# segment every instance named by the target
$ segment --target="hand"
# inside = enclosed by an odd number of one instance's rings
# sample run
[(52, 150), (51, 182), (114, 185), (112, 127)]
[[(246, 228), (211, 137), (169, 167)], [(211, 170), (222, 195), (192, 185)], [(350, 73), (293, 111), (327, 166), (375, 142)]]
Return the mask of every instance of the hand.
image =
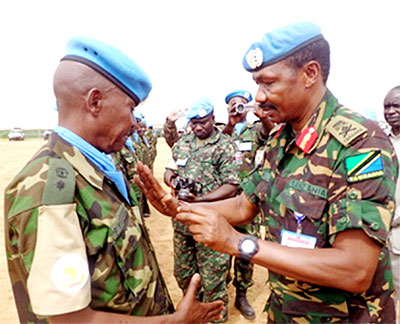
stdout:
[(184, 108), (186, 109), (180, 109), (171, 111), (168, 117), (168, 119), (169, 121), (174, 122), (184, 115), (188, 110), (188, 108)]
[(242, 120), (242, 118), (241, 114), (236, 113), (236, 109), (235, 106), (229, 106), (228, 109), (228, 124), (232, 126), (233, 126), (238, 123)]
[(176, 220), (181, 221), (187, 224), (191, 233), (193, 234), (193, 238), (198, 242), (216, 251), (233, 255), (237, 255), (238, 253), (237, 247), (242, 235), (233, 228), (224, 217), (220, 215), (215, 211), (196, 205), (187, 204), (179, 206), (178, 213), (176, 216)]
[(221, 313), (224, 309), (224, 305), (223, 301), (217, 301), (206, 303), (201, 303), (196, 300), (196, 292), (200, 282), (200, 274), (195, 274), (191, 279), (190, 284), (186, 293), (182, 300), (178, 303), (176, 311), (174, 315), (177, 316), (177, 323), (205, 323), (213, 321), (222, 319), (222, 315)]
[(147, 199), (158, 211), (162, 213), (173, 217), (176, 215), (178, 206), (180, 202), (169, 193), (165, 191), (157, 180), (153, 175), (148, 167), (143, 164), (142, 162), (138, 161), (137, 165), (137, 169), (138, 175), (135, 175), (134, 179), (136, 183), (144, 193)]

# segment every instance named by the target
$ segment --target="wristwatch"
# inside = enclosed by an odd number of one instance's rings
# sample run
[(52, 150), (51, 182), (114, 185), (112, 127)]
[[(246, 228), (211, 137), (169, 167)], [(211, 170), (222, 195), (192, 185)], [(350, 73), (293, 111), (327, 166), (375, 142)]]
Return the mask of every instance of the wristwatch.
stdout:
[(245, 261), (249, 262), (253, 255), (257, 253), (258, 249), (259, 249), (257, 241), (258, 240), (255, 236), (247, 235), (241, 239), (238, 245), (239, 254), (239, 258)]

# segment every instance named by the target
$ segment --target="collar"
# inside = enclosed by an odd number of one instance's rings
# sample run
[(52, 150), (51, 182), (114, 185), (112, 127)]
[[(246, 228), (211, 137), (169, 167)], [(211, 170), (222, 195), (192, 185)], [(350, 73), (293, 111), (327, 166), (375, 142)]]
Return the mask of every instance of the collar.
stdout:
[[(317, 146), (321, 139), (325, 129), (331, 117), (339, 105), (338, 101), (328, 89), (323, 98), (313, 114), (301, 131), (299, 135), (295, 137), (296, 146), (306, 154), (311, 153)], [(288, 124), (281, 125), (277, 125), (270, 134), (275, 134), (274, 137), (279, 138), (283, 137), (288, 138), (292, 137), (292, 127)]]
[(105, 177), (103, 172), (102, 172), (96, 167), (75, 147), (63, 139), (57, 134), (54, 131), (50, 136), (49, 144), (51, 149), (57, 154), (67, 160), (81, 176), (93, 186), (100, 190), (104, 187), (102, 185)]
[[(202, 140), (202, 145), (212, 145), (219, 141), (221, 137), (222, 133), (218, 128), (214, 126), (214, 134), (210, 137), (206, 139)], [(189, 135), (188, 133), (188, 141), (196, 143), (197, 139), (194, 133), (190, 133)]]
[(388, 135), (391, 139), (399, 140), (400, 138), (400, 133), (399, 135), (395, 135), (393, 132), (392, 128), (391, 127)]

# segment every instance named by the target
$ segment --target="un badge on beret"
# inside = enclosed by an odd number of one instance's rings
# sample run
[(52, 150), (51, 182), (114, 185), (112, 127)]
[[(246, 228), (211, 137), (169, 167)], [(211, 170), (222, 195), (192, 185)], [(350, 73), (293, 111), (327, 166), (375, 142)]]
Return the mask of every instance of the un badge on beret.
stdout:
[(199, 110), (198, 115), (201, 119), (202, 118), (206, 116), (207, 114), (207, 113), (206, 109), (202, 108), (204, 109)]
[(248, 64), (253, 70), (259, 67), (260, 67), (263, 62), (263, 54), (260, 48), (256, 48), (254, 49), (249, 51), (246, 56), (246, 60)]

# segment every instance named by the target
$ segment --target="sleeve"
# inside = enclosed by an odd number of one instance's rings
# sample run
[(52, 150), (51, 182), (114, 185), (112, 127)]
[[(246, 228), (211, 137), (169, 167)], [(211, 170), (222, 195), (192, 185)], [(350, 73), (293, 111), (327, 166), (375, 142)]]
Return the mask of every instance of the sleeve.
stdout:
[(80, 310), (88, 306), (91, 300), (90, 277), (85, 245), (79, 221), (75, 209), (75, 204), (67, 204), (63, 205), (43, 205), (38, 208), (36, 242), (32, 261), (27, 280), (27, 290), (34, 313), (41, 316), (52, 316)]
[[(262, 178), (259, 172), (255, 170), (255, 171), (247, 175), (242, 181), (240, 185), (243, 190), (243, 191), (247, 198), (250, 202), (256, 205), (258, 205), (259, 200), (258, 193), (258, 189), (257, 189), (262, 179)], [(263, 175), (265, 175), (268, 173), (264, 170)]]
[(392, 146), (384, 134), (378, 131), (373, 132), (358, 140), (348, 148), (344, 147), (339, 153), (337, 161), (331, 181), (329, 192), (329, 223), (330, 243), (334, 241), (336, 234), (347, 229), (362, 229), (367, 235), (383, 245), (387, 239), (395, 206), (394, 201), (395, 185), (398, 174), (398, 162)]
[(225, 146), (225, 148), (221, 151), (221, 155), (219, 167), (219, 175), (222, 186), (224, 184), (231, 184), (236, 185), (240, 184), (239, 167), (235, 160), (236, 146), (233, 142), (229, 141)]

